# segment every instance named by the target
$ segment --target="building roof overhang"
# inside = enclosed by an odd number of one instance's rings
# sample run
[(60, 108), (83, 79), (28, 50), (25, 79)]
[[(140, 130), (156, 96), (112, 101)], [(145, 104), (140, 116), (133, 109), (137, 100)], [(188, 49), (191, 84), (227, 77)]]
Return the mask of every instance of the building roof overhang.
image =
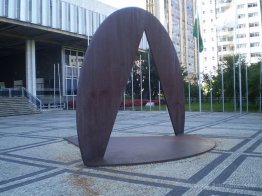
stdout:
[(40, 25), (19, 21), (2, 17), (0, 17), (0, 56), (4, 55), (10, 52), (9, 50), (19, 50), (19, 48), (24, 50), (24, 46), (25, 40), (34, 40), (38, 43), (43, 43), (46, 45), (50, 44), (60, 46), (66, 46), (72, 48), (77, 48), (82, 50), (86, 50), (87, 44), (88, 36), (75, 33), (69, 32)]

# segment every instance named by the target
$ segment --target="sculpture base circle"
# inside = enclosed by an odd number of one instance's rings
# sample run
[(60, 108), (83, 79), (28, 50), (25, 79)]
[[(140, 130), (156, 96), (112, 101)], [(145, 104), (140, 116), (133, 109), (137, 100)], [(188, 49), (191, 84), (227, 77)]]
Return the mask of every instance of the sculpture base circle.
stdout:
[[(132, 165), (141, 164), (162, 162), (176, 160), (185, 158), (190, 157), (201, 154), (210, 150), (215, 147), (215, 142), (210, 139), (195, 135), (180, 135), (178, 136), (155, 136), (133, 137), (111, 137), (109, 141), (105, 155), (103, 159), (95, 161), (91, 161), (83, 160), (86, 166), (104, 166), (127, 165)], [(77, 136), (67, 138), (65, 139), (78, 146), (78, 141)]]

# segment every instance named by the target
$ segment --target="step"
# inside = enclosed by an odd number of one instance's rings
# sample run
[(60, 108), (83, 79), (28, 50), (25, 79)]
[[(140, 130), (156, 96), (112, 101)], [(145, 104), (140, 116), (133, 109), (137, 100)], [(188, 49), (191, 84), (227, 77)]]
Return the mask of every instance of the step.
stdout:
[(0, 115), (1, 117), (6, 116), (18, 115), (33, 114), (40, 113), (34, 105), (25, 98), (23, 97), (10, 97), (12, 98), (6, 97), (0, 97)]

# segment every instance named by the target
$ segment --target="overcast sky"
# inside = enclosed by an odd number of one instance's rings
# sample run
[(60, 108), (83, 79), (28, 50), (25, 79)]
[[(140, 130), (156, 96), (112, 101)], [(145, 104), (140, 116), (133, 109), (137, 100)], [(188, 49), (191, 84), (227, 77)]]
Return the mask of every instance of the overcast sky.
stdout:
[(102, 2), (110, 5), (117, 8), (130, 7), (138, 7), (146, 9), (145, 8), (146, 0), (98, 0)]

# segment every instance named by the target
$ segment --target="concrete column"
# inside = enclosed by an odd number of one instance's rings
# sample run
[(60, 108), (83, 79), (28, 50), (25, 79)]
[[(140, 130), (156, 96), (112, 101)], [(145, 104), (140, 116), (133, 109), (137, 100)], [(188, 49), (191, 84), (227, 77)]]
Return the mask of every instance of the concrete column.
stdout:
[(35, 55), (35, 41), (33, 40), (26, 40), (26, 87), (29, 92), (33, 95), (36, 96), (36, 72)]

